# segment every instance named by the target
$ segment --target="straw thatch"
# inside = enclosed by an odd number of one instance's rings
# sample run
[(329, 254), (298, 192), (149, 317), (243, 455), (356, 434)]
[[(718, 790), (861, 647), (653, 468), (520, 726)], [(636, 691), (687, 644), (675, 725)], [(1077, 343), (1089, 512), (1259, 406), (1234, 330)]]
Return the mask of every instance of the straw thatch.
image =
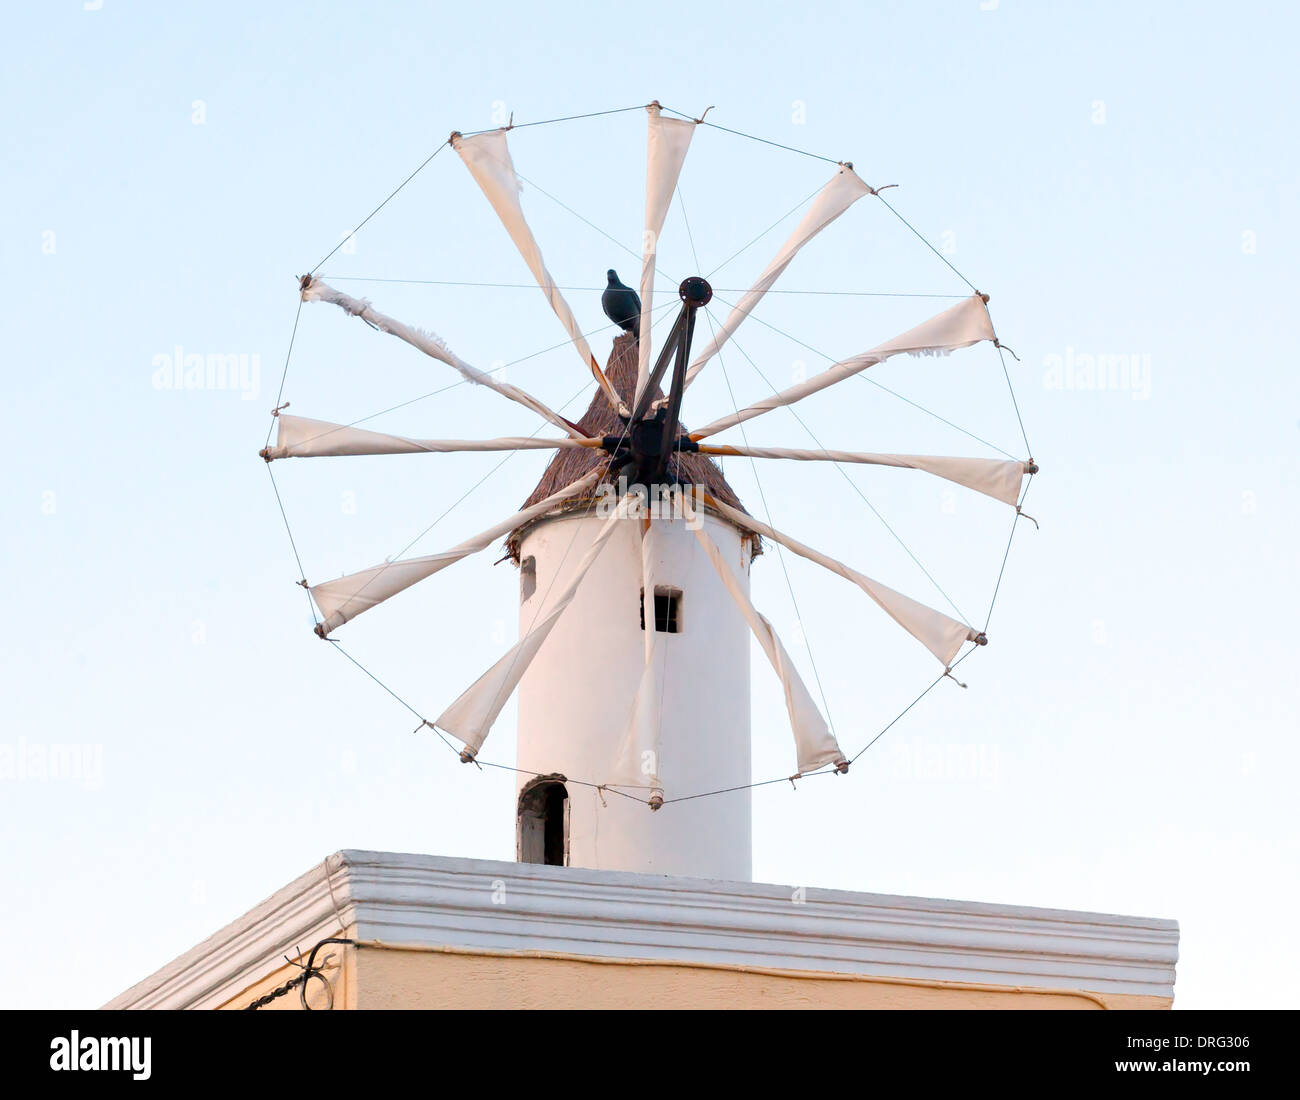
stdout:
[[(598, 467), (604, 470), (600, 483), (609, 482), (609, 456), (603, 451), (583, 448), (558, 450), (537, 486), (521, 507), (525, 508), (559, 491)], [(707, 455), (686, 453), (672, 457), (668, 475), (684, 484), (699, 485), (719, 500), (743, 511), (743, 506), (718, 467)], [(635, 387), (638, 367), (637, 336), (626, 332), (615, 339), (606, 370), (606, 376), (625, 403), (631, 406)], [(621, 434), (623, 426), (603, 393), (597, 389), (586, 412), (575, 424), (590, 438)], [(586, 493), (570, 499), (556, 509), (555, 514), (589, 509), (599, 486)], [(525, 527), (512, 531), (506, 543), (509, 554), (518, 564), (519, 544)], [(761, 551), (758, 536), (752, 536), (755, 555)]]

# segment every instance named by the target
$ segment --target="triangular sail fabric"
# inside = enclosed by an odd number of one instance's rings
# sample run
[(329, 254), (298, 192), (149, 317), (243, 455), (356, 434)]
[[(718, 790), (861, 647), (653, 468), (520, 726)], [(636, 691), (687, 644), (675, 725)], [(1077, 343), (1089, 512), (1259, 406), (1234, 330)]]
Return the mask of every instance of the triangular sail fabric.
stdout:
[(656, 587), (656, 563), (660, 560), (663, 535), (662, 521), (643, 520), (641, 538), (643, 613), (645, 617), (645, 637), (643, 670), (625, 732), (616, 755), (608, 785), (649, 788), (649, 797), (663, 794), (660, 782), (660, 736), (667, 646), (661, 643), (660, 632), (654, 626), (654, 594)]
[(708, 345), (695, 359), (686, 374), (686, 385), (690, 384), (704, 366), (722, 347), (776, 281), (802, 247), (864, 195), (871, 193), (871, 189), (850, 167), (842, 166), (814, 199), (804, 217), (786, 242), (757, 280), (736, 305)]
[(482, 385), (532, 410), (576, 438), (581, 438), (583, 433), (536, 398), (515, 386), (498, 381), (489, 374), (473, 367), (451, 351), (438, 335), (414, 328), (376, 311), (367, 300), (354, 298), (313, 277), (301, 293), (303, 302), (322, 301), (337, 305), (346, 312), (360, 318), (379, 330), (395, 336), (428, 355), (454, 368), (471, 383)]
[(656, 102), (647, 108), (649, 119), (643, 264), (639, 292), (642, 310), (639, 323), (638, 370), (633, 406), (639, 401), (648, 377), (651, 352), (651, 319), (658, 241), (696, 125), (693, 121), (662, 118), (660, 106)]
[(524, 216), (520, 200), (520, 185), (508, 146), (506, 129), (498, 129), (466, 138), (458, 134), (452, 136), (452, 144), (497, 214), (556, 315), (568, 333), (578, 353), (614, 406), (618, 408), (618, 399), (596, 361), (567, 303), (545, 265), (540, 249)]
[(266, 449), (263, 456), (269, 460), (296, 457), (316, 457), (457, 452), (579, 448), (599, 441), (574, 439), (542, 439), (531, 437), (507, 437), (485, 440), (426, 440), (375, 432), (354, 427), (280, 413), (277, 418), (277, 438), (275, 447)]
[(699, 447), (703, 454), (810, 461), (831, 461), (916, 469), (961, 485), (1013, 506), (1017, 504), (1027, 465), (1024, 461), (937, 456), (882, 454), (825, 450), (811, 450), (703, 444)]
[(562, 501), (578, 494), (596, 483), (602, 471), (595, 470), (567, 487), (451, 549), (438, 554), (386, 563), (331, 581), (314, 586), (309, 590), (323, 618), (316, 631), (323, 637), (363, 612), (459, 560), (485, 548), (495, 540), (546, 512)]
[(626, 509), (621, 505), (609, 516), (576, 568), (571, 581), (557, 596), (545, 613), (535, 620), (528, 632), (499, 660), (444, 711), (434, 725), (458, 738), (472, 755), (477, 753), (500, 712), (558, 620), (574, 599), (579, 587), (620, 521), (626, 518)]
[(965, 641), (976, 641), (981, 635), (972, 628), (857, 572), (846, 565), (807, 546), (711, 496), (706, 496), (707, 503), (736, 524), (780, 543), (799, 555), (817, 563), (855, 583), (900, 626), (920, 642), (948, 668)]
[(995, 340), (995, 335), (983, 296), (977, 293), (882, 345), (835, 364), (805, 381), (732, 414), (723, 417), (691, 433), (691, 439), (702, 439), (773, 409), (795, 403), (805, 397), (898, 354), (923, 355), (944, 355), (984, 340)]
[[(696, 537), (705, 550), (724, 585), (738, 606), (783, 684), (787, 708), (796, 744), (798, 772), (805, 774), (846, 759), (770, 622), (756, 610), (723, 557), (719, 549), (700, 523), (695, 530)], [(688, 515), (695, 515), (687, 504)]]

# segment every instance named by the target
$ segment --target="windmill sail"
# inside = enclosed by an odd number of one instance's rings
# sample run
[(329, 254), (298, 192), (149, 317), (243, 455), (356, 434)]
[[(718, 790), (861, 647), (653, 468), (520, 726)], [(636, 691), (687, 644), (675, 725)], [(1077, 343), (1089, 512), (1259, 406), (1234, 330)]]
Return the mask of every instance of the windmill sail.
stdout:
[(780, 459), (803, 461), (824, 461), (874, 465), (919, 470), (974, 490), (1013, 506), (1017, 504), (1024, 476), (1035, 469), (1030, 463), (1012, 459), (1008, 460), (937, 456), (882, 454), (828, 450), (814, 450), (703, 444), (699, 447), (701, 454)]
[(368, 301), (357, 299), (338, 291), (316, 278), (310, 278), (301, 293), (302, 301), (324, 301), (338, 306), (351, 315), (359, 317), (376, 329), (395, 336), (433, 358), (453, 367), (469, 382), (486, 387), (536, 412), (574, 437), (582, 437), (583, 433), (536, 398), (515, 386), (498, 381), (490, 374), (473, 367), (451, 351), (438, 336), (412, 327), (374, 310)]
[(742, 613), (781, 681), (784, 689), (787, 710), (795, 740), (799, 773), (807, 774), (826, 765), (842, 762), (846, 758), (770, 622), (756, 610), (701, 522), (696, 528), (695, 535), (707, 554), (717, 574)]
[(803, 219), (758, 279), (735, 306), (712, 340), (691, 364), (686, 376), (686, 385), (690, 384), (711, 358), (718, 352), (773, 285), (802, 248), (824, 228), (839, 217), (856, 201), (872, 191), (849, 166), (843, 164), (816, 197)]
[(468, 137), (453, 135), (452, 144), (497, 214), (582, 359), (613, 404), (617, 407), (617, 396), (610, 388), (580, 329), (568, 304), (546, 266), (535, 238), (524, 216), (519, 197), (521, 188), (508, 146), (506, 129), (499, 129)]
[(658, 103), (653, 103), (647, 109), (649, 115), (643, 264), (639, 293), (641, 304), (639, 327), (639, 354), (637, 382), (634, 399), (640, 401), (647, 382), (651, 352), (651, 323), (654, 283), (659, 238), (696, 125), (693, 121), (663, 119)]
[(995, 336), (984, 297), (977, 293), (882, 345), (833, 365), (803, 382), (736, 412), (725, 416), (691, 433), (691, 438), (699, 440), (776, 408), (789, 405), (896, 355), (945, 355), (983, 340), (994, 340)]
[(309, 591), (323, 618), (316, 631), (323, 638), (339, 626), (411, 586), (464, 558), (485, 548), (497, 539), (540, 516), (564, 500), (577, 495), (595, 484), (600, 472), (594, 471), (561, 490), (443, 553), (382, 564), (342, 578), (310, 587)]
[(620, 501), (620, 505), (607, 519), (576, 568), (570, 581), (524, 636), (439, 717), (434, 725), (460, 739), (471, 755), (477, 753), (496, 719), (555, 625), (576, 596), (578, 589), (621, 520), (626, 519), (626, 509)]
[(265, 449), (261, 455), (268, 461), (293, 457), (325, 457), (425, 453), (485, 452), (593, 447), (600, 445), (598, 440), (569, 438), (551, 439), (528, 437), (507, 437), (485, 440), (439, 440), (410, 438), (281, 413), (277, 418), (277, 445)]
[(657, 564), (662, 555), (663, 539), (662, 521), (646, 519), (642, 521), (640, 544), (642, 569), (642, 591), (644, 626), (644, 661), (642, 674), (633, 701), (629, 721), (615, 759), (609, 785), (648, 788), (650, 799), (662, 798), (663, 792), (659, 779), (662, 717), (666, 667), (667, 649), (653, 620), (654, 616)]
[(805, 545), (744, 513), (706, 494), (706, 502), (735, 523), (782, 544), (794, 552), (842, 576), (856, 584), (899, 625), (932, 652), (947, 669), (965, 641), (979, 642), (982, 635), (974, 629), (859, 573), (842, 563)]

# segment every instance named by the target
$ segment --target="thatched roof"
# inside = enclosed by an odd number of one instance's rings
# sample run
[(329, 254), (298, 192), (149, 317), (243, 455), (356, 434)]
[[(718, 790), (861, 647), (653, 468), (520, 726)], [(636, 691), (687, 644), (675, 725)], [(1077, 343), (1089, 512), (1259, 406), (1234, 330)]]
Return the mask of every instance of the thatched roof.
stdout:
[[(585, 448), (558, 450), (536, 487), (521, 507), (525, 508), (559, 491), (598, 467), (605, 471), (597, 484), (611, 482), (608, 472), (609, 457), (605, 452)], [(698, 484), (719, 500), (743, 511), (743, 506), (718, 467), (708, 456), (696, 453), (675, 455), (669, 462), (669, 475), (686, 484)], [(605, 374), (628, 407), (632, 404), (638, 369), (637, 336), (625, 332), (615, 339)], [(622, 425), (603, 393), (597, 389), (586, 412), (575, 424), (590, 438), (622, 433)], [(598, 489), (595, 485), (591, 491), (568, 500), (555, 510), (555, 515), (590, 508)], [(507, 539), (508, 554), (518, 563), (519, 543), (525, 528), (518, 528)], [(755, 555), (761, 551), (758, 536), (752, 536)]]

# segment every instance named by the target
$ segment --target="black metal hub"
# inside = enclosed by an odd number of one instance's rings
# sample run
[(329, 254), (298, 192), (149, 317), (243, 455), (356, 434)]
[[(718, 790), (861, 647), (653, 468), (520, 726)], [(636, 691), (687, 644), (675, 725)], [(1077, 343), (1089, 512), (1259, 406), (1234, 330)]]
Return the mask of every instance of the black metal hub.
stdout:
[[(620, 436), (606, 436), (601, 443), (611, 458), (611, 473), (626, 476), (630, 484), (652, 485), (679, 481), (676, 477), (668, 478), (668, 463), (674, 453), (696, 451), (699, 446), (679, 431), (679, 416), (697, 309), (709, 304), (713, 289), (703, 277), (693, 276), (682, 281), (678, 289), (682, 307), (634, 408), (622, 419), (625, 429)], [(671, 362), (673, 366), (672, 380), (666, 398), (651, 411), (654, 393), (660, 386)]]
[(697, 308), (707, 305), (712, 297), (712, 287), (703, 277), (693, 276), (683, 280), (679, 287), (679, 296), (683, 303), (689, 304), (693, 308)]
[(612, 456), (611, 469), (616, 479), (620, 472), (627, 477), (629, 485), (677, 484), (681, 480), (676, 476), (669, 476), (669, 462), (674, 454), (697, 452), (700, 445), (681, 433), (665, 447), (664, 443), (665, 409), (660, 408), (655, 414), (627, 427), (625, 434), (605, 436), (602, 441), (603, 449)]

